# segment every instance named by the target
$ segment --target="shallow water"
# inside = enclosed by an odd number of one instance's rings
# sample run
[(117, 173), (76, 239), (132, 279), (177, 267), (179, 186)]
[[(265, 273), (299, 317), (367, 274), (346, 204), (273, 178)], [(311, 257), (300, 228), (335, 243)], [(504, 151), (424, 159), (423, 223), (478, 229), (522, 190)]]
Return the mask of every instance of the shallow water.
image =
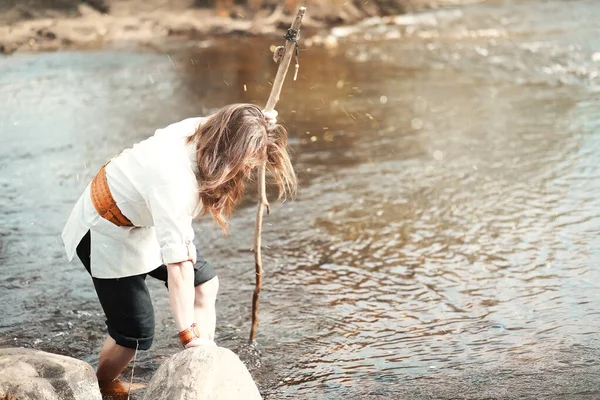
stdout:
[[(221, 278), (217, 342), (242, 354), (266, 398), (336, 399), (341, 398), (594, 398), (600, 396), (599, 290), (600, 210), (596, 196), (600, 189), (599, 4), (591, 0), (530, 2), (496, 1), (405, 17), (386, 27), (376, 20), (335, 34), (345, 36), (334, 49), (304, 48), (298, 82), (287, 81), (278, 110), (289, 131), (301, 187), (297, 200), (274, 208), (264, 231), (265, 288), (262, 292), (257, 354), (246, 347), (254, 273), (251, 248), (255, 208), (252, 193), (232, 221), (232, 236), (226, 239), (209, 220), (198, 221), (196, 242), (203, 255), (215, 265)], [(78, 262), (67, 264), (60, 243), (61, 228), (79, 194), (105, 160), (166, 124), (189, 116), (206, 114), (222, 104), (241, 101), (265, 102), (275, 70), (267, 49), (271, 41), (236, 37), (227, 41), (157, 45), (153, 48), (15, 55), (0, 59), (0, 261), (4, 277), (0, 282), (0, 345), (33, 347), (78, 357), (94, 364), (104, 336), (103, 318), (88, 276)], [(136, 381), (148, 381), (161, 360), (179, 350), (163, 286), (150, 281), (157, 317), (155, 347), (137, 357)]]

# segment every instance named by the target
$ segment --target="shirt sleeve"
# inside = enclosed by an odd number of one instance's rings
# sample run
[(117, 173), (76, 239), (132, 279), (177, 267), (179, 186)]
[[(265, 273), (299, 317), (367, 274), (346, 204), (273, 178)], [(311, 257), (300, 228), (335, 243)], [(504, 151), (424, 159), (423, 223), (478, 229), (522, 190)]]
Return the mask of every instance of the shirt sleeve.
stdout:
[(174, 183), (151, 187), (147, 194), (147, 204), (152, 215), (157, 238), (161, 249), (163, 264), (168, 264), (189, 261), (196, 263), (196, 248), (193, 243), (194, 233), (192, 222), (198, 201), (198, 197), (195, 187), (175, 179)]

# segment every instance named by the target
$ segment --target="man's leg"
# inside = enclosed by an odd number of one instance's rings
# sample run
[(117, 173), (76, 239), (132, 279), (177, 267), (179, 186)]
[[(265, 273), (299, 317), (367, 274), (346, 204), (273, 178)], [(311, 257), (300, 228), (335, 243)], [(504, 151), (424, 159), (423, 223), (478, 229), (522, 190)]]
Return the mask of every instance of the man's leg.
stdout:
[(219, 285), (218, 277), (214, 276), (213, 278), (195, 287), (195, 298), (194, 309), (196, 321), (202, 339), (214, 340), (216, 323), (216, 311), (215, 306)]
[(154, 312), (149, 292), (145, 282), (146, 274), (116, 279), (106, 279), (92, 278), (99, 299), (105, 315), (109, 336), (105, 341), (100, 354), (97, 375), (99, 381), (116, 379), (133, 358), (137, 350), (148, 350), (151, 346), (154, 334)]
[[(150, 348), (154, 333), (154, 314), (151, 299), (145, 281), (146, 274), (117, 279), (100, 279), (92, 277), (93, 283), (106, 317), (109, 335), (105, 341), (100, 354), (97, 375), (102, 393), (113, 394), (127, 392), (127, 388), (116, 379), (134, 357), (136, 349), (145, 350)], [(91, 275), (91, 236), (89, 231), (77, 246), (77, 254), (87, 270)]]
[(117, 378), (120, 374), (127, 366), (134, 357), (136, 350), (118, 345), (112, 337), (108, 336), (103, 345), (99, 358), (99, 364), (96, 374), (99, 381), (111, 381)]

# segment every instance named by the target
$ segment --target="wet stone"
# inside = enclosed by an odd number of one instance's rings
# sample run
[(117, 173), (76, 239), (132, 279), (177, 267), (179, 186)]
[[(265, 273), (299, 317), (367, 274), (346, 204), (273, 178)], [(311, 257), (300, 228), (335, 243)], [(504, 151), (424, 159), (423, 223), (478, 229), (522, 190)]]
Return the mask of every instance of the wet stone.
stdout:
[(144, 400), (164, 399), (177, 400), (202, 400), (206, 399), (217, 400), (260, 400), (261, 396), (250, 374), (237, 355), (227, 349), (214, 346), (202, 346), (184, 350), (173, 356), (162, 364), (153, 377), (146, 391)]
[(0, 349), (0, 399), (11, 395), (13, 399), (28, 400), (100, 400), (101, 396), (93, 368), (88, 364), (82, 361), (68, 357), (31, 349), (17, 348)]

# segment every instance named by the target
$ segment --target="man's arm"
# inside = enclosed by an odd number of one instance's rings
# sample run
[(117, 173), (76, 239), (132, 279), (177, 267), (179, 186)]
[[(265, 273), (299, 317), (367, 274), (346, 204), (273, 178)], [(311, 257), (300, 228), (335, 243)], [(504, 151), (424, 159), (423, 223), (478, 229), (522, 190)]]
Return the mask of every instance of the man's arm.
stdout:
[(184, 262), (167, 264), (168, 278), (169, 300), (178, 331), (182, 331), (188, 328), (195, 322), (194, 318), (194, 300), (195, 296), (194, 281), (194, 271), (192, 262), (186, 261)]

